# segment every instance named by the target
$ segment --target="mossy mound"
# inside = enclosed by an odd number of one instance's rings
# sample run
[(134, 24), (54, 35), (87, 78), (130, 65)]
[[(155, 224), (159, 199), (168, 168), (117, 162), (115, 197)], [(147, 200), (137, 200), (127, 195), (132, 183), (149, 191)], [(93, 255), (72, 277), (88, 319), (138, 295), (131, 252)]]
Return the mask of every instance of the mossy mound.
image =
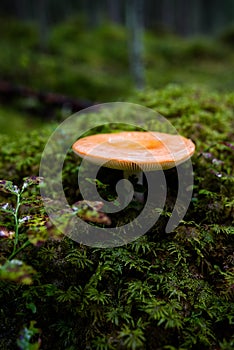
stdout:
[[(40, 245), (31, 245), (17, 255), (17, 259), (22, 260), (36, 271), (31, 285), (6, 281), (1, 281), (1, 299), (2, 335), (0, 343), (2, 349), (15, 349), (15, 343), (23, 327), (30, 327), (30, 321), (36, 320), (36, 327), (41, 329), (42, 349), (107, 349), (147, 349), (151, 350), (168, 349), (203, 349), (210, 350), (215, 349), (228, 350), (234, 348), (233, 327), (234, 304), (233, 299), (233, 280), (234, 188), (233, 168), (234, 140), (233, 127), (234, 95), (213, 93), (196, 87), (184, 87), (171, 85), (164, 89), (156, 91), (145, 91), (132, 97), (131, 101), (153, 108), (168, 118), (181, 134), (190, 138), (196, 143), (196, 152), (192, 158), (194, 174), (194, 189), (191, 204), (184, 219), (172, 233), (165, 233), (165, 224), (170, 214), (170, 207), (165, 208), (161, 221), (155, 224), (143, 237), (123, 247), (108, 249), (94, 249), (76, 243), (66, 237), (57, 242), (52, 238)], [(18, 148), (16, 143), (6, 146), (6, 139), (2, 148), (0, 172), (5, 179), (9, 172), (9, 178), (20, 184), (20, 176), (37, 175), (39, 159), (32, 156), (34, 148), (40, 153), (43, 149), (49, 131), (44, 134), (34, 134), (32, 138), (26, 136)], [(70, 152), (66, 160), (64, 175), (65, 187), (72, 186), (77, 160)], [(1, 250), (1, 262), (9, 256), (12, 248), (12, 240), (5, 238)], [(14, 221), (1, 214), (2, 224), (14, 229)], [(27, 194), (28, 202), (35, 200), (36, 192)], [(9, 198), (3, 193), (1, 203)], [(23, 235), (27, 235), (27, 229), (21, 228)], [(36, 342), (39, 336), (35, 335), (31, 342)], [(39, 213), (43, 218), (44, 212), (40, 207)], [(30, 160), (26, 166), (28, 156)], [(17, 169), (19, 163), (23, 164)], [(100, 190), (106, 191), (106, 187)]]

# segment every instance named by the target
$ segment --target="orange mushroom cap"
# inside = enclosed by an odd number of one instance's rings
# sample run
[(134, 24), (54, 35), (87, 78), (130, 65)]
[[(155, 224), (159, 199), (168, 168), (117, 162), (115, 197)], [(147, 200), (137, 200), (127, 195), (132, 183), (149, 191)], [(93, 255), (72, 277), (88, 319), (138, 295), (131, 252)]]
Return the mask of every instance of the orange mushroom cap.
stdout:
[(190, 140), (179, 135), (174, 135), (158, 132), (144, 132), (135, 131), (131, 132), (124, 132), (104, 134), (97, 134), (82, 138), (75, 142), (72, 147), (73, 151), (81, 157), (86, 159), (96, 164), (115, 169), (134, 171), (140, 170), (147, 171), (162, 169), (169, 169), (184, 162), (191, 157), (195, 149), (194, 143)]

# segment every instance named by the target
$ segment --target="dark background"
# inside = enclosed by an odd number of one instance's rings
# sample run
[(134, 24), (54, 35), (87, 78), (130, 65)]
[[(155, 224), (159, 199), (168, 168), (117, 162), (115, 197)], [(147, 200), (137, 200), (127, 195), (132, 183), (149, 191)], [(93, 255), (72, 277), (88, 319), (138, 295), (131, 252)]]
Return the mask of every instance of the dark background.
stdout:
[(10, 15), (22, 20), (33, 20), (38, 21), (45, 31), (47, 26), (64, 20), (75, 13), (84, 15), (89, 19), (89, 24), (95, 26), (101, 23), (105, 18), (121, 24), (125, 24), (126, 8), (130, 3), (130, 7), (140, 6), (142, 11), (144, 27), (149, 28), (154, 28), (158, 26), (162, 26), (172, 31), (182, 35), (207, 34), (212, 35), (216, 34), (234, 21), (234, 2), (231, 0), (188, 0), (131, 0), (127, 1), (123, 0), (97, 0), (81, 0), (77, 1), (73, 0), (42, 0), (38, 1), (34, 0), (2, 0), (0, 11), (1, 16)]

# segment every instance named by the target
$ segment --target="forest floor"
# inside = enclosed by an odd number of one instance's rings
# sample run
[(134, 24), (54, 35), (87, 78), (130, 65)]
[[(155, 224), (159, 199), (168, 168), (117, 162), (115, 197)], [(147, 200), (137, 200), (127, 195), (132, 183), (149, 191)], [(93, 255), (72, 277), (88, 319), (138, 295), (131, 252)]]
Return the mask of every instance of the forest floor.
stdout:
[[(79, 20), (74, 20), (55, 27), (42, 47), (35, 27), (5, 20), (0, 22), (3, 39), (0, 44), (0, 69), (2, 85), (9, 88), (1, 97), (0, 114), (0, 312), (0, 348), (4, 350), (55, 350), (163, 350), (229, 350), (234, 348), (233, 246), (234, 228), (234, 166), (233, 162), (234, 142), (234, 93), (234, 48), (222, 39), (182, 39), (170, 34), (146, 33), (144, 58), (146, 81), (145, 89), (136, 92), (129, 69), (126, 33), (123, 28), (107, 25), (86, 31)], [(82, 168), (81, 161), (66, 145), (69, 135), (90, 125), (89, 133), (116, 132), (133, 126), (126, 125), (129, 109), (117, 111), (110, 123), (102, 124), (110, 114), (97, 110), (88, 118), (81, 118), (77, 128), (58, 129), (55, 140), (47, 154), (46, 179), (40, 177), (40, 164), (46, 144), (56, 127), (74, 112), (71, 100), (76, 103), (123, 101), (135, 103), (162, 115), (175, 127), (178, 133), (192, 140), (197, 147), (191, 160), (193, 184), (185, 188), (183, 193), (193, 190), (190, 204), (185, 215), (171, 232), (165, 230), (169, 219), (184, 210), (184, 202), (180, 201), (173, 215), (179, 180), (179, 167), (163, 171), (167, 193), (162, 209), (151, 205), (147, 213), (146, 221), (160, 217), (145, 234), (127, 244), (104, 249), (83, 244), (79, 238), (89, 234), (81, 223), (72, 226), (78, 240), (70, 239), (70, 212), (73, 218), (82, 217), (102, 235), (109, 225), (101, 220), (104, 215), (93, 201), (77, 203), (83, 199), (77, 179)], [(97, 178), (85, 177), (85, 187), (88, 194), (97, 188), (102, 198), (112, 201), (117, 209), (119, 204), (116, 195), (116, 180), (123, 176), (119, 170), (102, 168)], [(129, 206), (123, 210), (108, 215), (113, 227), (123, 228), (134, 219), (142, 228), (139, 217), (144, 203), (133, 199)], [(63, 199), (57, 196), (60, 181), (68, 204), (57, 214), (56, 207)], [(152, 131), (158, 126), (156, 117), (148, 121)], [(52, 193), (43, 200), (41, 194), (49, 187)], [(61, 173), (53, 166), (62, 161), (63, 167)], [(51, 213), (64, 234), (48, 217)], [(12, 88), (21, 91), (20, 95), (12, 95)], [(143, 183), (139, 189), (147, 194), (148, 190)], [(133, 177), (132, 186), (138, 187)], [(188, 171), (185, 162), (183, 172)]]

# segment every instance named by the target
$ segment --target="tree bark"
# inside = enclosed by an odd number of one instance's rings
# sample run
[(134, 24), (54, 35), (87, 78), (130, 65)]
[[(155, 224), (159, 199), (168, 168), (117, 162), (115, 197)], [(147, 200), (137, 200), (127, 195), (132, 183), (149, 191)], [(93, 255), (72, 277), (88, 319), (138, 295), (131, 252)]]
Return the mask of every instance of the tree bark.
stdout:
[(108, 6), (108, 16), (111, 21), (115, 23), (121, 23), (121, 1), (112, 0), (108, 0), (107, 4)]
[(145, 84), (145, 76), (143, 58), (143, 0), (126, 0), (126, 19), (128, 31), (129, 40), (128, 44), (129, 48), (129, 52), (130, 68), (131, 69), (136, 88), (140, 89), (144, 88)]

